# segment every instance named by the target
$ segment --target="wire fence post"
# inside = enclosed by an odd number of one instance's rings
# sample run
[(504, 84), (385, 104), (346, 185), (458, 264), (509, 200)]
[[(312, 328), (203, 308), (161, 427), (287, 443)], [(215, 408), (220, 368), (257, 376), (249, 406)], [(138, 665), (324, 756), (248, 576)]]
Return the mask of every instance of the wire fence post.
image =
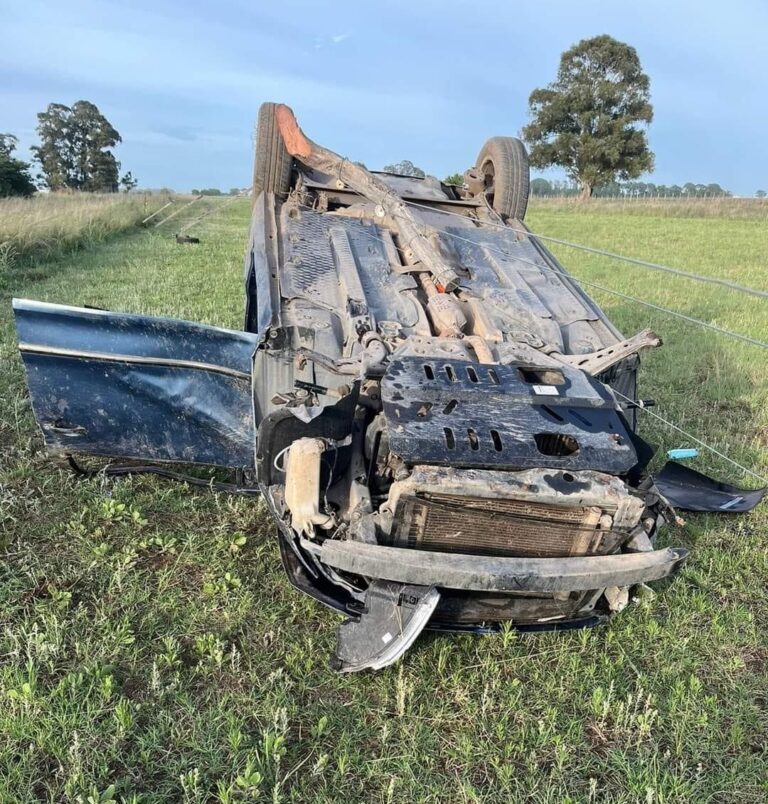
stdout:
[[(157, 210), (142, 220), (141, 223), (143, 225), (145, 224), (154, 217), (169, 206), (174, 203), (173, 198)], [(146, 200), (145, 203), (145, 207), (144, 211), (146, 212)]]
[(160, 221), (154, 224), (154, 229), (165, 223), (173, 218), (185, 209), (198, 201), (204, 196), (198, 195), (193, 199), (189, 202), (173, 212), (168, 216)]

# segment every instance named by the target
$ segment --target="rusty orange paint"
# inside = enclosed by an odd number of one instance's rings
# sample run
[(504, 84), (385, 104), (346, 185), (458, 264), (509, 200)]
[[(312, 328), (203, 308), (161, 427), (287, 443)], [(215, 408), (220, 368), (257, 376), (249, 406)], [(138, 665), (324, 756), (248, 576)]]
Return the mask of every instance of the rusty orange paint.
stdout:
[(298, 158), (307, 157), (311, 154), (312, 148), (311, 144), (302, 131), (297, 122), (293, 112), (289, 107), (283, 104), (279, 104), (276, 108), (275, 112), (278, 128), (285, 144), (286, 149), (290, 155)]

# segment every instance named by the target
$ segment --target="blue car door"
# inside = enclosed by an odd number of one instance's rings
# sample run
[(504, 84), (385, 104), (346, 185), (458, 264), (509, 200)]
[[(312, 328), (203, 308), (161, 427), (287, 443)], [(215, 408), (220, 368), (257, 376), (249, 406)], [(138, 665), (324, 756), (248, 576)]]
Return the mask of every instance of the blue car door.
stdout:
[(33, 410), (49, 448), (59, 452), (75, 452), (144, 460), (207, 464), (235, 468), (253, 467), (256, 429), (254, 420), (251, 377), (254, 353), (260, 340), (259, 335), (176, 320), (82, 308), (16, 299), (13, 303), (20, 350), (25, 364)]

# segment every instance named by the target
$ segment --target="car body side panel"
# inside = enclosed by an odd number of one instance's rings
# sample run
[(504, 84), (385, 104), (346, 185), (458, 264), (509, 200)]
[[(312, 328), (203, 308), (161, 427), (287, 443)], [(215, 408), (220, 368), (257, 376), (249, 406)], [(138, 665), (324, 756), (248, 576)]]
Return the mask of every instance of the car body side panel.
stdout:
[(86, 309), (22, 300), (13, 300), (21, 353), (26, 367), (33, 409), (48, 446), (54, 450), (147, 460), (210, 464), (237, 468), (253, 466), (255, 433), (251, 387), (252, 360), (259, 339), (255, 335), (175, 320)]
[(250, 233), (249, 245), (245, 257), (246, 312), (245, 321), (245, 331), (259, 334), (263, 340), (269, 327), (279, 327), (281, 320), (280, 299), (277, 260), (278, 241), (275, 214), (275, 196), (270, 193), (262, 193), (254, 202)]

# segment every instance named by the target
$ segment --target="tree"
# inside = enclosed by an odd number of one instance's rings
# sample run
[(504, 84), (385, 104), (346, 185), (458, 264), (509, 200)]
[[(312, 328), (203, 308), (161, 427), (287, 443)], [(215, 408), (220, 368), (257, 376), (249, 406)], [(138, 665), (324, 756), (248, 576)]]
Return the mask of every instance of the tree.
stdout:
[(765, 190), (756, 190), (755, 196), (758, 198), (766, 198), (766, 195), (768, 195)]
[(40, 145), (32, 148), (36, 161), (40, 164), (43, 182), (52, 190), (66, 189), (99, 192), (114, 192), (118, 190), (119, 163), (110, 149), (122, 141), (120, 135), (94, 104), (83, 100), (75, 102), (71, 107), (55, 103), (49, 104), (45, 112), (39, 113), (37, 131), (41, 140)]
[(651, 122), (653, 115), (649, 92), (649, 78), (643, 71), (635, 49), (606, 35), (580, 41), (562, 54), (556, 80), (545, 88), (533, 90), (529, 98), (531, 122), (523, 128), (523, 136), (530, 147), (529, 158), (533, 167), (544, 168), (554, 165), (563, 167), (570, 178), (580, 183), (582, 197), (590, 197), (595, 188), (619, 179), (634, 179), (653, 168), (654, 161), (643, 126)]
[(463, 174), (459, 173), (455, 173), (447, 176), (443, 179), (443, 183), (460, 187), (464, 186), (464, 178)]
[(123, 191), (127, 193), (131, 191), (136, 188), (138, 184), (138, 180), (134, 178), (131, 171), (128, 171), (121, 177), (120, 182), (120, 186), (122, 187)]
[(722, 188), (718, 183), (711, 183), (706, 186), (705, 191), (705, 197), (722, 197), (730, 195), (730, 193)]
[(538, 177), (540, 178), (535, 178), (530, 181), (530, 193), (534, 196), (547, 196), (553, 194), (553, 189), (551, 184), (548, 180)]
[(0, 197), (7, 196), (31, 196), (35, 191), (35, 186), (29, 171), (29, 164), (12, 156), (17, 146), (19, 140), (12, 134), (0, 134)]
[(595, 189), (595, 195), (602, 197), (616, 197), (620, 195), (622, 187), (618, 182), (610, 181), (596, 188)]
[(386, 172), (411, 177), (424, 178), (426, 174), (422, 169), (416, 166), (410, 160), (404, 160), (397, 163), (384, 166), (383, 171)]

